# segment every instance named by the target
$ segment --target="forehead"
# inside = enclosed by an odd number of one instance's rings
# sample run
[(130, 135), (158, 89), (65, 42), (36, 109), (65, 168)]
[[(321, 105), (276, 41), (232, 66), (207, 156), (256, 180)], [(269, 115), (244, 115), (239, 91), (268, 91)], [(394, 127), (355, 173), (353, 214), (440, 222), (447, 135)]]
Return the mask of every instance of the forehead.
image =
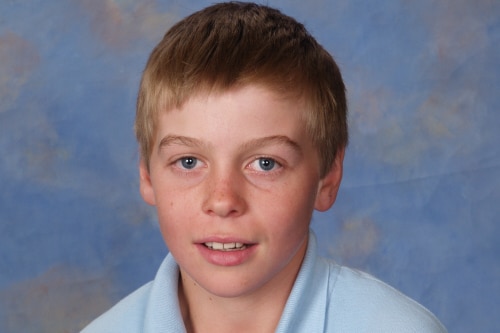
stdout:
[(305, 133), (304, 115), (306, 106), (302, 99), (290, 94), (279, 94), (261, 85), (247, 85), (224, 91), (211, 91), (205, 90), (191, 96), (180, 107), (173, 107), (159, 114), (157, 132), (158, 136), (163, 136), (167, 133), (176, 135), (181, 134), (196, 137), (226, 137), (226, 139), (245, 137), (258, 137), (291, 134), (302, 137)]
[[(276, 87), (270, 84), (257, 82), (255, 83), (236, 84), (228, 88), (223, 88), (206, 84), (200, 84), (194, 91), (183, 93), (183, 97), (173, 96), (172, 92), (165, 88), (166, 93), (160, 95), (155, 114), (156, 118), (165, 113), (180, 111), (195, 107), (199, 108), (208, 103), (214, 103), (227, 104), (228, 101), (235, 99), (234, 112), (252, 107), (257, 112), (259, 107), (271, 106), (288, 107), (290, 115), (294, 112), (298, 112), (303, 117), (308, 117), (313, 111), (311, 100), (307, 98), (305, 94), (299, 88), (291, 90), (278, 86)], [(274, 108), (270, 107), (268, 111), (272, 112)], [(243, 117), (243, 112), (240, 112), (240, 116)]]

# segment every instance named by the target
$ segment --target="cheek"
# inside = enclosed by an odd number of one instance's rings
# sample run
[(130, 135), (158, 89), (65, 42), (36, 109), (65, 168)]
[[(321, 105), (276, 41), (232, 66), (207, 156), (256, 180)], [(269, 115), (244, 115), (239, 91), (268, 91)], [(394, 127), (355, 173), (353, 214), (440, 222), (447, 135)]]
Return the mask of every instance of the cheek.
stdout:
[(293, 238), (298, 237), (306, 231), (308, 231), (314, 205), (314, 200), (308, 195), (303, 192), (298, 191), (269, 198), (265, 203), (265, 209), (262, 209), (261, 213), (264, 214), (263, 218), (264, 222), (273, 228), (276, 234), (283, 234), (284, 237), (289, 237)]
[(280, 198), (278, 202), (275, 202), (280, 205), (270, 205), (273, 207), (279, 206), (286, 212), (291, 215), (299, 217), (310, 216), (313, 210), (317, 192), (316, 187), (310, 184), (295, 184), (291, 185), (287, 185), (279, 192)]
[(174, 193), (170, 193), (170, 195), (162, 197), (157, 203), (157, 210), (159, 226), (164, 239), (171, 239), (182, 236), (182, 231), (189, 227), (189, 223), (194, 220), (194, 211), (193, 207), (181, 200), (179, 200), (179, 194)]
[[(172, 186), (171, 182), (164, 181), (155, 189), (156, 205), (159, 217), (171, 217), (176, 215), (180, 213), (186, 213), (192, 211), (193, 200), (188, 199), (194, 197), (192, 194), (186, 193), (177, 187)], [(192, 209), (185, 209), (189, 208), (190, 205)]]
[(304, 192), (298, 192), (291, 194), (288, 202), (283, 207), (284, 212), (283, 213), (290, 222), (288, 224), (287, 236), (291, 239), (301, 240), (305, 232), (308, 233), (313, 211), (314, 207), (314, 193), (305, 193)]

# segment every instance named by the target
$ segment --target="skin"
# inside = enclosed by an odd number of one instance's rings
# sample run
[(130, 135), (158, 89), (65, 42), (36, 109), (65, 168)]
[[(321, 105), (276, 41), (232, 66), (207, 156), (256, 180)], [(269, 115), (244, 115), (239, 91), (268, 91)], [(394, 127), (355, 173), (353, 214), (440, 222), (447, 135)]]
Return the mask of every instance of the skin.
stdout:
[[(181, 108), (162, 113), (158, 121), (158, 128), (148, 170), (143, 160), (140, 164), (140, 188), (144, 200), (157, 208), (160, 227), (164, 240), (180, 267), (179, 298), (181, 309), (188, 332), (257, 332), (274, 332), (306, 251), (310, 221), (314, 209), (321, 211), (329, 209), (335, 200), (342, 176), (343, 149), (339, 154), (329, 173), (320, 179), (319, 156), (306, 133), (301, 116), (306, 104), (299, 101), (280, 97), (263, 87), (249, 85), (222, 93), (197, 95), (188, 100)], [(242, 243), (244, 248), (226, 252), (210, 249), (205, 243), (214, 241), (220, 243)]]

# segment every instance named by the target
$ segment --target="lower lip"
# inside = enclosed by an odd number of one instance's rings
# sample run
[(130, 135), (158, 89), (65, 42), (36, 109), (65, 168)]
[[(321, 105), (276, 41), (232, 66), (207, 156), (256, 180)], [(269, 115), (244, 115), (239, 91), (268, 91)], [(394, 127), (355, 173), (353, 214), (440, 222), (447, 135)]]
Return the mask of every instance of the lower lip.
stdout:
[(214, 265), (221, 266), (235, 266), (240, 265), (244, 263), (250, 259), (256, 249), (256, 245), (251, 245), (241, 250), (229, 251), (223, 251), (213, 250), (207, 247), (203, 244), (196, 244), (196, 245), (204, 259), (208, 262)]

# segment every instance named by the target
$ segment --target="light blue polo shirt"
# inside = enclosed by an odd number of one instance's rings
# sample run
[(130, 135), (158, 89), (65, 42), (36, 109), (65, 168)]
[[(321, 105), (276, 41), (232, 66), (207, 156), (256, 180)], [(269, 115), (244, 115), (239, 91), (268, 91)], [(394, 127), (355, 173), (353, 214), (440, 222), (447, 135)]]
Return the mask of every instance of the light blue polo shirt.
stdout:
[[(339, 333), (388, 333), (421, 332), (430, 333), (447, 331), (435, 316), (422, 306), (388, 285), (365, 273), (337, 265), (331, 261), (317, 256), (317, 246), (314, 234), (311, 231), (307, 252), (276, 331), (280, 333), (314, 333), (318, 332)], [(181, 333), (186, 332), (180, 311), (177, 294), (179, 268), (173, 257), (169, 254), (162, 263), (154, 280), (143, 286), (125, 298), (85, 328), (81, 333)]]

